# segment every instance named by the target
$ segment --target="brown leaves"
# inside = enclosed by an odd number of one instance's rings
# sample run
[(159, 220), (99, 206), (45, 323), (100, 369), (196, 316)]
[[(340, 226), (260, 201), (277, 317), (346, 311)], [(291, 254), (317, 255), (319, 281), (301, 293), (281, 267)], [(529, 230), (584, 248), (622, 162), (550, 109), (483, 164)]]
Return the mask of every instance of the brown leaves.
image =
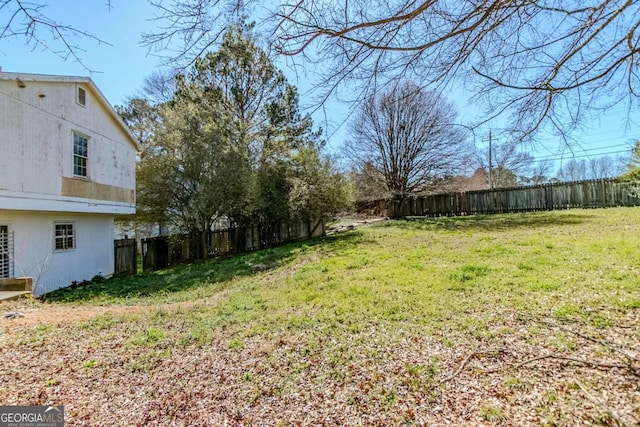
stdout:
[[(181, 327), (167, 311), (164, 324), (154, 324), (153, 314), (138, 310), (138, 318), (125, 318), (93, 330), (63, 322), (58, 327), (24, 326), (16, 331), (7, 329), (0, 350), (5, 356), (0, 374), (0, 400), (5, 404), (65, 404), (68, 425), (204, 426), (233, 425), (503, 425), (578, 424), (631, 425), (638, 422), (640, 399), (638, 379), (627, 366), (637, 362), (637, 313), (608, 328), (519, 318), (515, 313), (500, 313), (490, 319), (477, 319), (488, 333), (476, 334), (442, 327), (435, 336), (426, 335), (420, 326), (402, 322), (382, 321), (356, 330), (324, 327), (271, 331), (245, 337), (241, 327), (213, 330), (210, 341), (197, 344), (180, 342)], [(135, 340), (142, 331), (160, 330), (164, 338), (157, 342)]]

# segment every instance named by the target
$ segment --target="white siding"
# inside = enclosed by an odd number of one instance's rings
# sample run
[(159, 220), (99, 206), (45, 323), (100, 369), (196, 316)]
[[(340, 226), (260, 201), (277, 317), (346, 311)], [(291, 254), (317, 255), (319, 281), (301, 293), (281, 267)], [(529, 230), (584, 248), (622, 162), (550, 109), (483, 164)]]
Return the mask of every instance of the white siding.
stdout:
[[(90, 279), (97, 275), (110, 276), (114, 271), (113, 230), (113, 217), (109, 215), (98, 215), (55, 213), (45, 213), (18, 211), (0, 211), (0, 225), (9, 225), (9, 230), (14, 232), (14, 272), (16, 276), (33, 276), (33, 293), (39, 295), (68, 286), (74, 281), (79, 282)], [(64, 251), (54, 251), (54, 226), (56, 222), (73, 222), (76, 240), (75, 249)]]
[[(0, 192), (55, 196), (64, 202), (65, 198), (61, 196), (62, 177), (73, 177), (73, 131), (89, 136), (88, 179), (92, 182), (131, 190), (135, 189), (135, 149), (122, 129), (88, 86), (81, 83), (63, 82), (41, 82), (27, 81), (24, 88), (19, 88), (15, 81), (5, 80), (0, 82), (0, 157)], [(78, 83), (86, 89), (86, 107), (76, 103)], [(133, 204), (121, 203), (133, 212)], [(95, 204), (104, 204), (103, 201), (91, 201)], [(113, 213), (122, 213), (117, 208)]]

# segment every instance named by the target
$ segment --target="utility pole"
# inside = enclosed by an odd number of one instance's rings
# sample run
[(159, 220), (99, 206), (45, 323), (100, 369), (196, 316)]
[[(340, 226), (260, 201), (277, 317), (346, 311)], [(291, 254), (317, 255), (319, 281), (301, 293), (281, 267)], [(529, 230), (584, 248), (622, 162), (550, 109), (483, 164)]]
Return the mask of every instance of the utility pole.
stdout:
[(494, 189), (493, 188), (492, 175), (492, 138), (491, 129), (489, 132), (489, 165), (488, 178), (490, 190)]

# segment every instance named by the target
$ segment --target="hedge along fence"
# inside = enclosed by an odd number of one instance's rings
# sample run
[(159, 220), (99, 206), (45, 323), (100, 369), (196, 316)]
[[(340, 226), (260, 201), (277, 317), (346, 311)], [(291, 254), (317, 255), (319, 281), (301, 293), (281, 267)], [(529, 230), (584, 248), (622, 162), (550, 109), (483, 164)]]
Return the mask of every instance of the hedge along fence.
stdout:
[(403, 201), (393, 200), (384, 203), (380, 201), (372, 202), (372, 206), (385, 207), (387, 212), (379, 212), (391, 217), (423, 216), (428, 217), (469, 215), (569, 209), (574, 208), (600, 208), (620, 206), (640, 206), (640, 198), (633, 196), (629, 190), (631, 184), (618, 182), (614, 179), (605, 179), (563, 183), (555, 183), (532, 186), (431, 195), (422, 197), (411, 197)]

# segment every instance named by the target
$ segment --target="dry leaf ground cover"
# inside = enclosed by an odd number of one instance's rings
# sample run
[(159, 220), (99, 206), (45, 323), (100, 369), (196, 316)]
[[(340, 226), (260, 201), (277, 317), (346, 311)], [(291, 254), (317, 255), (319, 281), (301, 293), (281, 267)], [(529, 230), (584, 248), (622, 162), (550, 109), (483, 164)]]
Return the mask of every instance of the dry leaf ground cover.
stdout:
[[(403, 425), (639, 425), (640, 417), (640, 208), (621, 208), (388, 222), (298, 244), (132, 277), (120, 277), (54, 294), (45, 302), (21, 302), (2, 305), (2, 311), (21, 311), (25, 317), (0, 320), (0, 404), (63, 404), (68, 425), (104, 426)], [(268, 271), (254, 272), (256, 264), (271, 266)]]

